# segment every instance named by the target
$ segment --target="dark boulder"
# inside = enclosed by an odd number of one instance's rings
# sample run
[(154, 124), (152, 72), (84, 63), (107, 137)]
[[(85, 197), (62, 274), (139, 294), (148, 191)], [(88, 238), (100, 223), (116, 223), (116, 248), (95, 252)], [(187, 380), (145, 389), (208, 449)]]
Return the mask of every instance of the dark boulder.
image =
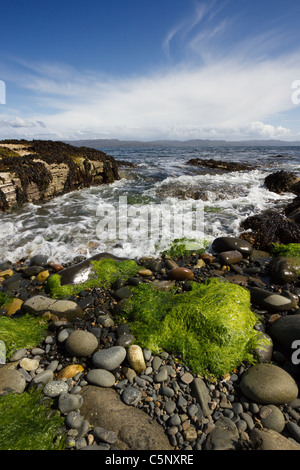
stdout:
[(279, 244), (300, 243), (300, 226), (294, 221), (286, 217), (283, 211), (270, 209), (248, 218), (241, 222), (241, 230), (251, 230), (251, 233), (241, 234), (242, 237), (250, 240), (254, 247), (263, 250), (267, 251), (271, 249), (274, 243)]
[(286, 192), (291, 192), (296, 194), (300, 193), (300, 179), (295, 173), (287, 171), (282, 170), (271, 174), (266, 177), (264, 183), (267, 188), (271, 191), (280, 194)]
[(236, 171), (246, 171), (255, 169), (254, 167), (250, 165), (233, 162), (222, 161), (211, 159), (205, 159), (195, 158), (188, 161), (187, 164), (201, 167), (213, 169), (221, 171), (225, 171), (229, 172)]

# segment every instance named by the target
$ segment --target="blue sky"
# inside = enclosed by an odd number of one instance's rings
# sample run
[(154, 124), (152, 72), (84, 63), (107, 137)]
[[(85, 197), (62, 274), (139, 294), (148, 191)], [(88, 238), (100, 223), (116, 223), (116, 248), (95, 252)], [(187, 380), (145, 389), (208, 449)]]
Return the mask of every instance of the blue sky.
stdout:
[(1, 4), (0, 54), (0, 138), (85, 139), (104, 138), (135, 139), (139, 140), (168, 139), (184, 140), (198, 138), (237, 140), (258, 139), (300, 140), (300, 1), (256, 0), (151, 0), (90, 0), (82, 1), (60, 0), (12, 0)]

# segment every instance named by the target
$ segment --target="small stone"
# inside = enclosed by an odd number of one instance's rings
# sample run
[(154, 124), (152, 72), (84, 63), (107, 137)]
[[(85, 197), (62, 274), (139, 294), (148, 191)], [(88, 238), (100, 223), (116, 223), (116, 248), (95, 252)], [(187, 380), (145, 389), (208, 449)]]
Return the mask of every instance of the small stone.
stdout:
[(67, 415), (65, 419), (65, 423), (68, 428), (75, 429), (79, 429), (82, 423), (83, 419), (79, 411), (70, 411)]
[(93, 429), (94, 436), (98, 439), (109, 444), (115, 444), (117, 440), (117, 436), (115, 432), (106, 430), (98, 426)]
[(138, 273), (140, 276), (144, 277), (148, 277), (152, 276), (153, 272), (151, 270), (147, 269), (142, 269), (144, 270), (140, 270)]
[(128, 349), (127, 354), (127, 358), (130, 365), (135, 371), (135, 372), (139, 374), (146, 370), (146, 366), (143, 351), (141, 347), (137, 345), (131, 345)]
[(186, 373), (185, 372), (181, 378), (181, 381), (186, 384), (190, 384), (194, 379), (193, 375), (191, 373), (187, 372)]
[(23, 302), (24, 301), (18, 298), (14, 298), (11, 303), (7, 306), (7, 315), (9, 316), (13, 315), (20, 309), (21, 309)]
[(69, 366), (67, 366), (59, 371), (57, 375), (57, 379), (67, 379), (72, 378), (78, 374), (79, 373), (84, 371), (84, 367), (79, 364), (73, 364)]
[(13, 276), (14, 275), (14, 271), (10, 269), (5, 270), (0, 272), (0, 277), (6, 278), (5, 279)]
[(82, 396), (78, 394), (63, 393), (59, 395), (58, 403), (58, 407), (62, 414), (68, 414), (69, 412), (78, 410), (81, 407), (83, 400)]
[(226, 266), (239, 263), (243, 258), (243, 255), (238, 251), (226, 251), (228, 252), (223, 252), (219, 254), (218, 259), (221, 264)]
[(37, 281), (41, 282), (45, 282), (48, 278), (50, 274), (48, 270), (44, 271), (43, 271), (38, 274), (36, 278), (37, 278)]
[(159, 383), (166, 381), (168, 377), (168, 372), (166, 368), (161, 368), (156, 374), (154, 377), (154, 382)]
[(185, 430), (183, 434), (186, 441), (187, 440), (189, 442), (194, 442), (197, 438), (198, 437), (196, 429), (192, 426)]
[(88, 372), (88, 373), (86, 377), (87, 382), (93, 385), (96, 385), (100, 387), (112, 387), (114, 384), (116, 380), (114, 375), (110, 372), (104, 369), (93, 369)]
[(52, 370), (50, 369), (46, 369), (45, 371), (41, 372), (35, 376), (32, 380), (32, 383), (36, 385), (41, 384), (45, 384), (53, 380), (54, 375)]
[(44, 386), (43, 391), (44, 395), (45, 395), (52, 398), (58, 397), (60, 394), (69, 392), (68, 391), (68, 385), (66, 382), (59, 380), (56, 380), (49, 382)]
[(279, 433), (281, 433), (285, 427), (285, 419), (283, 414), (279, 408), (277, 406), (270, 404), (271, 405), (264, 406), (260, 409), (259, 414), (262, 426), (267, 429), (271, 429)]
[(81, 357), (86, 357), (91, 355), (95, 351), (98, 346), (98, 341), (96, 337), (91, 333), (87, 331), (81, 330), (74, 330), (68, 337), (65, 343), (65, 347), (67, 352), (72, 356)]
[(186, 268), (177, 268), (170, 270), (168, 273), (168, 278), (171, 280), (183, 281), (186, 280), (193, 280), (194, 278), (194, 274), (190, 269)]
[(37, 369), (39, 365), (39, 361), (34, 359), (27, 358), (23, 358), (20, 362), (20, 367), (28, 371), (33, 371)]
[(138, 402), (141, 398), (142, 394), (140, 390), (134, 387), (130, 386), (129, 386), (125, 388), (122, 394), (122, 401), (127, 405), (134, 405), (138, 403)]
[(6, 362), (6, 346), (4, 341), (0, 340), (0, 365), (5, 364)]
[(104, 369), (108, 371), (113, 370), (120, 366), (124, 360), (126, 356), (126, 349), (121, 346), (114, 346), (109, 348), (100, 350), (93, 354), (92, 359), (93, 364), (100, 369)]

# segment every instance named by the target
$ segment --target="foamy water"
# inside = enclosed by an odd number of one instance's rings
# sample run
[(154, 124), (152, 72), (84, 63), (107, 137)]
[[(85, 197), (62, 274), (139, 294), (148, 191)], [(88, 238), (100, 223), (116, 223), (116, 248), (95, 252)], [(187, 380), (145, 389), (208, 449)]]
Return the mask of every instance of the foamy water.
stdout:
[[(296, 148), (258, 148), (194, 149), (110, 149), (106, 152), (120, 160), (127, 160), (136, 164), (136, 168), (120, 169), (122, 179), (106, 186), (94, 187), (67, 194), (49, 201), (36, 204), (28, 204), (16, 211), (2, 214), (0, 224), (0, 260), (16, 261), (40, 253), (48, 255), (53, 261), (60, 262), (72, 261), (78, 255), (90, 256), (103, 251), (110, 252), (115, 255), (136, 258), (147, 255), (157, 255), (170, 244), (172, 239), (184, 236), (197, 239), (199, 243), (210, 242), (218, 236), (235, 235), (240, 233), (240, 224), (245, 218), (277, 204), (283, 204), (294, 198), (292, 194), (278, 195), (267, 190), (263, 183), (266, 176), (275, 171), (282, 169), (299, 172), (299, 159), (300, 149)], [(254, 171), (211, 174), (186, 165), (187, 160), (194, 157), (222, 159), (256, 164)], [(187, 188), (201, 191), (204, 200), (183, 200), (175, 195), (178, 188)], [(203, 216), (195, 229), (195, 213), (201, 210)], [(151, 223), (151, 213), (153, 218), (159, 214), (161, 218), (160, 226)], [(270, 157), (284, 152), (291, 157), (287, 159)], [(127, 206), (120, 206), (120, 198), (126, 198)], [(184, 227), (188, 230), (189, 226), (193, 230), (182, 233)], [(144, 227), (147, 216), (148, 226)], [(170, 225), (166, 222), (171, 219)]]

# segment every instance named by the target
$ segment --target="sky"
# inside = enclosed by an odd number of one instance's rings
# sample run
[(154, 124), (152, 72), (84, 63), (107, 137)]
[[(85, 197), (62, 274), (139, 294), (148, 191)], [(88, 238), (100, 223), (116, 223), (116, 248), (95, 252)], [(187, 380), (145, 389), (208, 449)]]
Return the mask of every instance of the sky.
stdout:
[(288, 141), (300, 140), (300, 2), (296, 0), (115, 0), (11, 0), (0, 5), (0, 138), (68, 140), (105, 139), (138, 140), (145, 141), (161, 139), (181, 140), (198, 139), (222, 139), (234, 141), (249, 139), (278, 139)]

